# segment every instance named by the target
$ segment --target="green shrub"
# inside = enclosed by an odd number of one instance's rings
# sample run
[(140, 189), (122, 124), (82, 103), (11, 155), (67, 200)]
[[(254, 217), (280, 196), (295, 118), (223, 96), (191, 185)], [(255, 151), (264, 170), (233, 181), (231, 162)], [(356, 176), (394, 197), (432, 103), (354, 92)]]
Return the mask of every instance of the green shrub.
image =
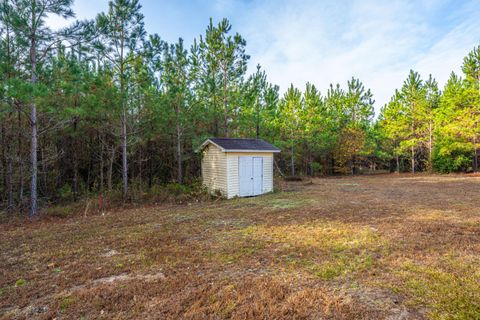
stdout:
[(441, 173), (462, 172), (468, 172), (472, 170), (473, 152), (466, 150), (463, 145), (459, 145), (455, 148), (451, 148), (453, 144), (449, 141), (439, 141), (435, 147), (433, 151), (432, 157), (433, 167), (434, 171)]
[(179, 196), (183, 194), (186, 194), (190, 192), (190, 188), (186, 185), (179, 184), (177, 183), (170, 183), (165, 186), (165, 190), (170, 194), (175, 196)]
[(61, 187), (58, 192), (61, 200), (70, 200), (73, 196), (73, 191), (71, 186), (69, 186), (71, 185), (67, 183)]
[(73, 211), (71, 206), (60, 206), (56, 205), (58, 206), (53, 206), (47, 209), (47, 215), (53, 217), (58, 217), (63, 218), (69, 216)]
[(312, 162), (311, 164), (311, 168), (314, 174), (317, 173), (321, 172), (322, 168), (322, 165), (320, 163), (316, 162)]

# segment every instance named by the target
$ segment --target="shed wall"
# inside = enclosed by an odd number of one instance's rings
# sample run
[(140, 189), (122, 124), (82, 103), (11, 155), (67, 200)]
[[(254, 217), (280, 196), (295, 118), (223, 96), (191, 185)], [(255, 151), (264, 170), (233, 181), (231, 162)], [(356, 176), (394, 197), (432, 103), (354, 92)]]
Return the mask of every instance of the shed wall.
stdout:
[(203, 150), (202, 165), (202, 177), (204, 186), (206, 186), (209, 191), (212, 192), (219, 190), (223, 195), (228, 197), (227, 186), (227, 158), (226, 153), (222, 152), (219, 148), (211, 144)]
[(227, 183), (227, 197), (232, 198), (239, 195), (239, 183), (238, 166), (239, 162), (238, 157), (241, 156), (263, 157), (263, 175), (262, 192), (265, 193), (273, 191), (273, 153), (247, 153), (243, 152), (241, 153), (226, 153), (226, 159), (228, 176)]

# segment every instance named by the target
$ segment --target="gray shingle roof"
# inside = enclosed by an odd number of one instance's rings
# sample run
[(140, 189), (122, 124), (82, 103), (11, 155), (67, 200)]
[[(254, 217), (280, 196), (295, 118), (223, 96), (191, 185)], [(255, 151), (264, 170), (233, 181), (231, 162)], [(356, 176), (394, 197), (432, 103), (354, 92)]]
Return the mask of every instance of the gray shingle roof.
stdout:
[(253, 139), (231, 138), (209, 138), (206, 142), (210, 141), (222, 148), (225, 151), (260, 151), (267, 152), (280, 152), (280, 149), (279, 149), (267, 142), (261, 139)]

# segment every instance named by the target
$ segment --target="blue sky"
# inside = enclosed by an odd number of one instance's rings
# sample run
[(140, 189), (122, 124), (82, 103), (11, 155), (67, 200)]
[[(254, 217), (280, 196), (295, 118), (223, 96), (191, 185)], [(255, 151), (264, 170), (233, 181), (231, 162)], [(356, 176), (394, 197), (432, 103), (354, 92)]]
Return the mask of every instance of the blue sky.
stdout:
[[(466, 1), (426, 0), (410, 1), (362, 0), (354, 1), (246, 0), (242, 1), (224, 0), (201, 0), (181, 1), (141, 0), (146, 28), (149, 33), (157, 33), (165, 40), (172, 42), (182, 37), (188, 45), (205, 30), (211, 16), (216, 22), (225, 17), (231, 21), (234, 32), (239, 32), (247, 41), (247, 52), (251, 56), (249, 72), (253, 72), (258, 63), (267, 71), (269, 81), (279, 85), (282, 93), (291, 83), (303, 89), (306, 82), (314, 83), (321, 92), (325, 93), (330, 83), (340, 83), (343, 87), (352, 76), (360, 78), (368, 88), (372, 89), (376, 103), (376, 111), (389, 100), (395, 89), (401, 86), (410, 69), (418, 70), (425, 79), (431, 73), (443, 87), (451, 71), (459, 73), (463, 57), (475, 46), (480, 44), (480, 3), (476, 0)], [(77, 0), (73, 6), (79, 20), (92, 18), (99, 12), (107, 9), (107, 1), (95, 0)], [(51, 18), (49, 23), (55, 28), (69, 23), (57, 18)]]

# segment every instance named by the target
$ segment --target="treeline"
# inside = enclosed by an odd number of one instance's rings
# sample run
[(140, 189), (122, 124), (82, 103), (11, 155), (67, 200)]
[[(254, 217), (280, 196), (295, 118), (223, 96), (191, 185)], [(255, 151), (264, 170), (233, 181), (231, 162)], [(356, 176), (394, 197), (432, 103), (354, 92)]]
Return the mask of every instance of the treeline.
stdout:
[(280, 97), (278, 86), (270, 83), (260, 66), (249, 75), (247, 68), (249, 58), (242, 35), (232, 33), (229, 21), (210, 22), (205, 32), (193, 41), (191, 47), (185, 47), (183, 39), (169, 45), (158, 35), (145, 33), (140, 3), (136, 0), (115, 0), (109, 3), (109, 9), (91, 21), (82, 21), (60, 31), (52, 31), (45, 25), (47, 16), (73, 17), (71, 0), (2, 0), (0, 11), (0, 102), (1, 108), (0, 193), (2, 205), (8, 213), (29, 211), (31, 216), (37, 215), (39, 206), (66, 201), (75, 201), (87, 195), (120, 193), (125, 201), (156, 186), (167, 183), (189, 184), (199, 179), (201, 155), (194, 151), (207, 137), (259, 137), (271, 142), (283, 150), (276, 160), (276, 169), (284, 175), (347, 174), (379, 169), (404, 171), (435, 170), (443, 172), (476, 170), (479, 109), (480, 50), (476, 49), (464, 60), (464, 79), (453, 75), (442, 93), (433, 77), (423, 82), (417, 73), (411, 72), (403, 87), (382, 110), (378, 119), (374, 120), (373, 95), (359, 79), (353, 78), (343, 86), (331, 85), (323, 96), (313, 84), (307, 84), (303, 91), (292, 86)]
[(443, 91), (439, 90), (437, 82), (430, 76), (425, 82), (417, 72), (411, 71), (402, 88), (396, 91), (390, 102), (382, 109), (378, 122), (381, 143), (377, 148), (385, 152), (384, 159), (396, 158), (396, 171), (406, 170), (405, 162), (407, 158), (412, 172), (425, 170), (445, 173), (459, 171), (467, 172), (478, 170), (478, 144), (480, 136), (480, 45), (471, 51), (464, 59), (462, 69), (463, 77), (452, 73)]

